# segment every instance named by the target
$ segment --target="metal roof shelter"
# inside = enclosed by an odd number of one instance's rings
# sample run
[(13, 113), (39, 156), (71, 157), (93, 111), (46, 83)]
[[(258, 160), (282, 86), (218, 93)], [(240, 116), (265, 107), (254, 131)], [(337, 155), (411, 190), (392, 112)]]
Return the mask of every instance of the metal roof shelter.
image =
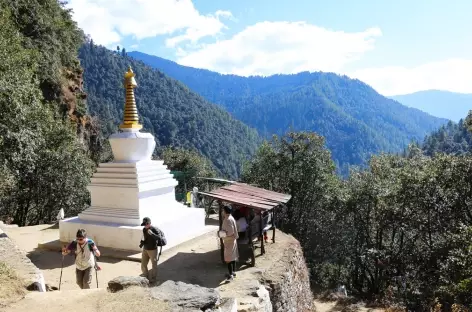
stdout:
[(291, 196), (289, 195), (266, 190), (262, 188), (255, 187), (248, 184), (236, 182), (232, 182), (230, 185), (224, 186), (209, 192), (199, 192), (200, 194), (219, 200), (234, 204), (240, 205), (259, 210), (270, 210), (282, 204), (286, 204), (290, 200)]
[[(290, 195), (280, 193), (253, 186), (243, 183), (220, 179), (204, 178), (209, 181), (226, 184), (214, 190), (206, 192), (199, 191), (198, 193), (212, 199), (212, 201), (216, 200), (219, 204), (219, 217), (220, 231), (222, 224), (222, 212), (223, 202), (253, 209), (261, 213), (260, 224), (252, 224), (248, 227), (249, 235), (248, 233), (249, 240), (247, 244), (251, 250), (251, 265), (255, 265), (254, 244), (253, 237), (259, 238), (261, 245), (261, 254), (265, 253), (263, 233), (273, 229), (272, 240), (275, 244), (276, 214), (277, 207), (284, 206), (291, 199)], [(270, 216), (270, 223), (264, 226), (264, 218), (268, 220)], [(221, 248), (221, 255), (223, 260), (223, 248)], [(254, 230), (252, 225), (256, 225), (256, 230)]]

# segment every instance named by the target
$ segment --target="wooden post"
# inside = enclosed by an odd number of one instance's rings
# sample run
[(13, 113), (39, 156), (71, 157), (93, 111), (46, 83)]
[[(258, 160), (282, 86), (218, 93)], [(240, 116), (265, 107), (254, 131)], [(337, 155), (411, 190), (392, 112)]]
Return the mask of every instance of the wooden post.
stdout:
[[(222, 211), (223, 213), (222, 205), (221, 201), (218, 201), (219, 209), (219, 228), (220, 232), (222, 229), (222, 221), (223, 223), (222, 216)], [(224, 264), (225, 263), (224, 258), (224, 249), (223, 240), (224, 239), (220, 238), (220, 252), (221, 260)]]
[(251, 219), (250, 223), (249, 221), (248, 230), (248, 246), (251, 258), (251, 264), (250, 264), (253, 268), (255, 265), (255, 251), (253, 242), (252, 229), (253, 224)]
[(276, 211), (278, 207), (275, 207), (272, 212), (272, 223), (273, 231), (272, 242), (275, 243), (275, 239), (276, 225)]
[(263, 235), (263, 214), (261, 210), (260, 213), (260, 234), (259, 232), (261, 243), (261, 253), (262, 255), (265, 254), (264, 238)]

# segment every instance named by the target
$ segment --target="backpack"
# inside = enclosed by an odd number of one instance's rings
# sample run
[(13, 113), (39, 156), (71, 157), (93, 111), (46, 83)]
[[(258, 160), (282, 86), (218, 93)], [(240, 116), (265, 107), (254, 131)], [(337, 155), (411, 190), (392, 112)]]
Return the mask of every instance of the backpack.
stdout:
[(160, 229), (155, 227), (151, 227), (151, 230), (158, 236), (156, 240), (156, 245), (159, 247), (166, 246), (167, 242), (166, 238), (164, 234)]
[[(87, 244), (89, 249), (93, 254), (93, 248), (95, 245), (94, 241), (91, 239), (87, 239)], [(74, 251), (77, 250), (77, 241), (75, 240), (73, 241), (72, 241), (70, 245)]]
[[(92, 255), (93, 256), (94, 256), (97, 261), (95, 261), (95, 266), (97, 269), (98, 264), (97, 263), (98, 259), (99, 261), (98, 257), (96, 257), (93, 251), (93, 248), (95, 245), (94, 241), (91, 239), (87, 239), (87, 244), (90, 251)], [(77, 241), (73, 240), (70, 245), (73, 251), (77, 250)], [(77, 256), (74, 251), (74, 257), (76, 258)]]

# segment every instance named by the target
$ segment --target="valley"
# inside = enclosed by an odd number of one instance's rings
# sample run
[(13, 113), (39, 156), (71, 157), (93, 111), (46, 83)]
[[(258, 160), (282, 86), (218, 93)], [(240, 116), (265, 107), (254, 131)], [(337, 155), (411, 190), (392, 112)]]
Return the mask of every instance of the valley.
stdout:
[[(420, 13), (403, 4), (368, 12), (380, 3), (348, 5), (329, 17), (328, 3), (303, 3), (310, 16), (322, 13), (327, 19), (303, 22), (303, 15), (294, 15), (297, 22), (274, 20), (254, 14), (252, 22), (238, 25), (242, 12), (223, 4), (186, 1), (116, 1), (0, 0), (0, 222), (0, 277), (3, 294), (0, 305), (20, 311), (53, 305), (59, 310), (67, 309), (64, 301), (80, 302), (87, 293), (74, 284), (75, 267), (62, 274), (75, 260), (64, 261), (58, 250), (65, 242), (83, 238), (74, 228), (83, 225), (104, 253), (102, 278), (89, 306), (99, 311), (127, 310), (149, 300), (154, 308), (170, 293), (169, 306), (198, 300), (201, 285), (211, 298), (211, 310), (219, 309), (215, 293), (220, 290), (233, 311), (313, 312), (313, 297), (319, 310), (337, 310), (381, 308), (391, 312), (467, 312), (472, 310), (472, 116), (465, 117), (468, 99), (453, 108), (460, 100), (433, 92), (423, 99), (388, 98), (375, 90), (407, 90), (452, 81), (467, 87), (468, 62), (446, 62), (440, 66), (414, 63), (436, 52), (415, 31), (428, 31), (428, 38), (437, 38), (433, 26), (447, 27), (448, 23), (417, 23), (417, 15), (398, 22), (397, 6), (404, 14)], [(137, 276), (141, 265), (105, 255), (106, 248), (134, 246), (133, 259), (141, 260), (140, 241), (144, 213), (175, 243), (175, 249), (165, 249), (158, 267), (157, 285), (136, 290), (113, 295), (103, 288), (120, 273), (141, 286), (150, 286), (146, 276)], [(333, 20), (345, 22), (340, 11), (346, 11), (356, 28), (365, 28), (359, 16), (384, 28), (366, 28), (364, 32), (327, 23)], [(254, 239), (237, 241), (236, 232), (260, 215), (257, 232), (245, 229)], [(236, 279), (232, 273), (242, 245), (256, 261), (239, 266)], [(215, 235), (225, 221), (231, 223), (234, 238), (221, 240)], [(27, 293), (47, 287), (43, 277), (65, 288), (52, 293)], [(271, 215), (272, 242), (265, 242), (263, 217)], [(239, 226), (230, 214), (237, 208), (246, 212)], [(454, 40), (441, 46), (452, 55), (465, 49), (453, 48)], [(204, 237), (187, 230), (198, 225), (208, 230)], [(228, 243), (233, 243), (231, 260), (221, 258)], [(402, 31), (401, 35), (382, 23), (393, 16), (391, 24)], [(450, 7), (428, 4), (443, 15)], [(222, 182), (237, 186), (232, 190), (210, 184)], [(168, 59), (211, 69), (215, 71), (180, 65)], [(224, 220), (217, 220), (219, 208), (227, 212)], [(148, 296), (163, 284), (166, 292)], [(403, 45), (397, 39), (409, 35), (410, 42)], [(152, 52), (165, 58), (126, 49)], [(206, 301), (195, 310), (208, 310)], [(263, 63), (265, 59), (277, 60), (278, 64)], [(422, 13), (430, 14), (422, 2)], [(52, 251), (38, 250), (47, 245)]]
[(339, 171), (344, 175), (348, 174), (349, 166), (356, 165), (365, 166), (372, 155), (384, 152), (400, 152), (412, 141), (422, 141), (427, 134), (445, 124), (447, 120), (431, 116), (417, 109), (406, 107), (381, 95), (365, 83), (355, 79), (330, 73), (317, 72), (313, 73), (304, 72), (293, 75), (276, 75), (268, 77), (243, 77), (232, 75), (224, 75), (206, 70), (182, 66), (174, 62), (138, 52), (128, 52), (128, 56), (140, 60), (170, 77), (180, 81), (212, 103), (216, 103), (230, 112), (235, 118), (256, 129), (262, 138), (269, 138), (274, 134), (280, 135), (291, 129), (297, 131), (314, 131), (324, 136)]

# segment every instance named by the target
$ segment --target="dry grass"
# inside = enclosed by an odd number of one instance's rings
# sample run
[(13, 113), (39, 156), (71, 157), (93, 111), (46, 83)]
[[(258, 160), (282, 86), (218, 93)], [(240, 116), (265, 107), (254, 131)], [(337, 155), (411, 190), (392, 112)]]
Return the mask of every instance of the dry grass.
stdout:
[(26, 288), (26, 284), (24, 280), (19, 277), (15, 271), (6, 264), (0, 261), (0, 307), (5, 306), (13, 302), (15, 302), (23, 298), (27, 292)]
[(139, 310), (143, 308), (148, 311), (159, 312), (166, 312), (171, 311), (169, 304), (158, 300), (152, 299), (148, 289), (136, 287), (137, 288), (130, 288), (123, 292), (102, 294), (98, 293), (91, 296), (95, 298), (87, 299), (96, 302), (96, 312), (129, 312), (133, 310)]

